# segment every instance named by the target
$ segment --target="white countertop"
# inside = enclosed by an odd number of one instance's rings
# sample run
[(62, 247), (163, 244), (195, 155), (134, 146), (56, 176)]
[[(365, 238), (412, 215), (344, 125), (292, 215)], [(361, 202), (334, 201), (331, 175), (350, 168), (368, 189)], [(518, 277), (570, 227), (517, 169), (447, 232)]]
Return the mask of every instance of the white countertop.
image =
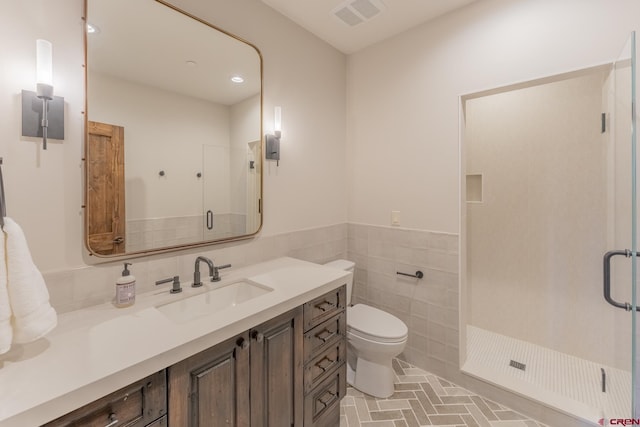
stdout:
[[(183, 283), (183, 293), (169, 294), (170, 284), (154, 292), (136, 295), (136, 305), (123, 309), (114, 308), (111, 302), (60, 315), (57, 328), (46, 337), (28, 345), (16, 346), (0, 357), (0, 427), (29, 427), (43, 424), (240, 333), (342, 285), (351, 279), (351, 273), (291, 258), (280, 258), (274, 260), (238, 269), (221, 270), (222, 281), (215, 283), (206, 283), (200, 288), (191, 288), (190, 283)], [(179, 324), (168, 318), (154, 307), (228, 285), (245, 278), (274, 290), (238, 305)]]

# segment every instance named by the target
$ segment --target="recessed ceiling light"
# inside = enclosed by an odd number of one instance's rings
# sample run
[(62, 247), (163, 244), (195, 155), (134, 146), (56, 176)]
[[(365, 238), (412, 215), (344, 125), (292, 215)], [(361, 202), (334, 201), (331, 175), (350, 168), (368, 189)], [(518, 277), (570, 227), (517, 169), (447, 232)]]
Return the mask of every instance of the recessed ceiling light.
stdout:
[(244, 78), (240, 76), (236, 75), (231, 77), (231, 81), (235, 83), (242, 83), (244, 82)]
[(87, 23), (86, 26), (88, 35), (89, 34), (95, 34), (100, 33), (100, 28), (90, 23)]
[(197, 66), (197, 62), (192, 60), (189, 60), (185, 61), (185, 63), (188, 67), (195, 68)]

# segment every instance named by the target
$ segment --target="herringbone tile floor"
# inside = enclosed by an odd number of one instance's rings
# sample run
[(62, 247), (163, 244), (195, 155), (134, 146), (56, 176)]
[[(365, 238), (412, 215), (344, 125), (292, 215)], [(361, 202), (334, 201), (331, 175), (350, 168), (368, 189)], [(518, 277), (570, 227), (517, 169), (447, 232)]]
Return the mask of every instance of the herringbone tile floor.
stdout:
[(431, 426), (466, 427), (547, 427), (501, 405), (484, 398), (420, 369), (416, 368), (401, 360), (395, 359), (393, 365), (396, 374), (395, 393), (387, 399), (377, 399), (362, 393), (350, 386), (347, 391), (347, 396), (341, 401), (341, 416), (340, 427), (408, 427)]

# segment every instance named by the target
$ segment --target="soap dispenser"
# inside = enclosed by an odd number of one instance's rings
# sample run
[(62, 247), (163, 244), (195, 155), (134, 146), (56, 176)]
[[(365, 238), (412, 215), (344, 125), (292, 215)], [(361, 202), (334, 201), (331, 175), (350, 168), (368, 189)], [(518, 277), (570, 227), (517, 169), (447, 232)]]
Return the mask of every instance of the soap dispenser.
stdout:
[(136, 291), (135, 289), (136, 283), (135, 278), (127, 268), (132, 264), (125, 262), (121, 277), (116, 280), (116, 293), (114, 305), (119, 308), (129, 307), (134, 304)]

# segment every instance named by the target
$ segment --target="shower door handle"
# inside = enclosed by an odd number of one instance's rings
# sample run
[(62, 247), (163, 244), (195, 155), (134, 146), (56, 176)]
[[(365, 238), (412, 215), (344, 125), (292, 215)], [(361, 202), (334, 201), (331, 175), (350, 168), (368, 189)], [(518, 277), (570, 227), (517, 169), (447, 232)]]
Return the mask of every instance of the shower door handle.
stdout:
[[(604, 278), (603, 282), (604, 290), (604, 297), (607, 302), (615, 307), (630, 311), (632, 310), (632, 304), (627, 302), (623, 303), (618, 302), (612, 299), (611, 294), (611, 281), (610, 266), (612, 257), (622, 255), (628, 258), (632, 256), (632, 251), (627, 249), (623, 250), (616, 250), (605, 253), (603, 260), (603, 268)], [(640, 307), (636, 307), (636, 311), (640, 311)], [(637, 251), (635, 256), (638, 256)]]
[(213, 228), (213, 212), (210, 210), (209, 209), (206, 213), (206, 226), (208, 230), (214, 229)]

